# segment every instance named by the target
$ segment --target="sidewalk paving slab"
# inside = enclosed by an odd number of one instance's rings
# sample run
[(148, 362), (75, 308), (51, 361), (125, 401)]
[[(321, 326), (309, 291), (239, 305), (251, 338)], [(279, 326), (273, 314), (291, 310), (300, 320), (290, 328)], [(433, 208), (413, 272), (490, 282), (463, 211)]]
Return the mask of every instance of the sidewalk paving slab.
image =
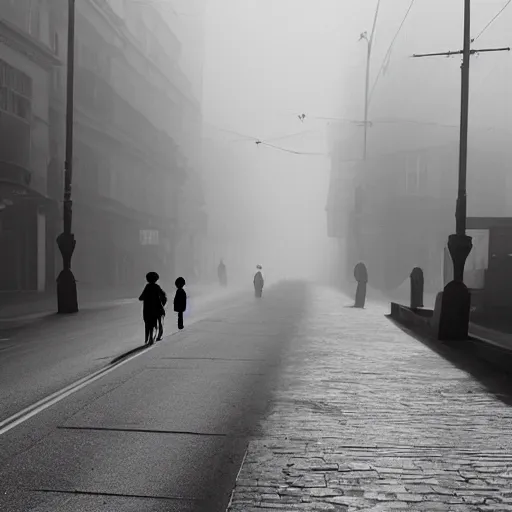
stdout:
[(310, 309), (283, 359), (280, 379), (265, 415), (249, 445), (228, 510), (232, 512), (246, 512), (266, 510), (295, 511), (417, 511), (498, 512), (512, 509), (512, 410), (471, 375), (453, 365), (421, 342), (409, 336), (386, 318), (388, 305), (370, 301), (364, 310), (351, 308), (351, 299), (329, 289), (315, 289), (312, 293)]

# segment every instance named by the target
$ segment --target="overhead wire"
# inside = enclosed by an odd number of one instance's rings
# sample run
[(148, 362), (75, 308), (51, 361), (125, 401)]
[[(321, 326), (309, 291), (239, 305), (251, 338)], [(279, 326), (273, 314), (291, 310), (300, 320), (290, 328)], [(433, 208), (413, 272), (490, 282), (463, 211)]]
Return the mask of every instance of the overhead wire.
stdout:
[(263, 139), (243, 134), (236, 131), (223, 128), (215, 125), (211, 123), (206, 123), (210, 126), (220, 131), (233, 134), (243, 138), (243, 140), (254, 142), (257, 145), (264, 145), (285, 152), (298, 155), (311, 156), (325, 156), (327, 153), (304, 152), (293, 150), (279, 146), (274, 145), (267, 142)]
[(512, 0), (507, 0), (506, 4), (501, 8), (498, 12), (484, 27), (478, 34), (476, 37), (471, 40), (471, 42), (474, 42), (482, 36), (485, 32), (499, 17), (512, 2)]
[(370, 103), (374, 93), (376, 87), (380, 77), (393, 48), (396, 41), (410, 13), (416, 1), (417, 0), (411, 0), (410, 4), (400, 25), (392, 40), (392, 41), (387, 51), (380, 67), (373, 86), (370, 95), (368, 102)]
[(329, 155), (327, 153), (317, 152), (302, 152), (294, 150), (292, 150), (278, 146), (262, 141), (257, 141), (256, 143), (289, 153), (298, 155), (313, 156), (325, 156)]
[[(291, 138), (299, 136), (308, 134), (317, 133), (320, 131), (318, 130), (306, 130), (308, 131), (296, 132), (291, 134), (280, 136), (265, 139), (266, 142), (280, 140)], [(237, 140), (231, 142), (247, 142), (248, 140), (252, 140), (254, 139), (249, 139), (245, 136), (244, 138)]]

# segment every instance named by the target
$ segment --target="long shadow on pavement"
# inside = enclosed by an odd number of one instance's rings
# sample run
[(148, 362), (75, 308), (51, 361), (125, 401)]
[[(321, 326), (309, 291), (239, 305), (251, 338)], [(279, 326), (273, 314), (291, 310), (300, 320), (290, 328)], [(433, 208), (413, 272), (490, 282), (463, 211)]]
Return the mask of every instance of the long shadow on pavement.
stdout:
[[(236, 432), (235, 436), (230, 438), (236, 448), (231, 453), (240, 453), (240, 448), (244, 453), (251, 437), (257, 434), (260, 419), (265, 416), (272, 402), (272, 394), (276, 381), (279, 377), (282, 357), (294, 337), (307, 310), (308, 288), (306, 283), (293, 281), (283, 281), (264, 291), (262, 299), (254, 299), (254, 308), (236, 318), (236, 324), (241, 325), (246, 324), (250, 330), (251, 324), (263, 322), (269, 329), (269, 336), (275, 340), (267, 360), (268, 364), (265, 368), (265, 375), (247, 374), (245, 381), (240, 383), (248, 400), (251, 404), (250, 410), (245, 409), (241, 419), (236, 413), (232, 419), (232, 424), (227, 431)], [(227, 507), (232, 489), (235, 484), (237, 474), (242, 460), (235, 456), (235, 460), (227, 460), (224, 468), (215, 475), (214, 490), (204, 508), (196, 507), (197, 512), (224, 512)], [(229, 488), (229, 494), (225, 493)]]
[(141, 345), (122, 354), (121, 354), (110, 361), (109, 365), (114, 365), (133, 355), (143, 351), (151, 347), (148, 345)]
[(423, 344), (459, 369), (469, 374), (479, 382), (492, 394), (503, 403), (512, 407), (512, 354), (505, 351), (474, 340), (469, 340), (462, 342), (453, 342), (445, 344), (424, 333), (420, 334), (397, 322), (388, 315), (385, 315), (390, 321), (408, 335)]

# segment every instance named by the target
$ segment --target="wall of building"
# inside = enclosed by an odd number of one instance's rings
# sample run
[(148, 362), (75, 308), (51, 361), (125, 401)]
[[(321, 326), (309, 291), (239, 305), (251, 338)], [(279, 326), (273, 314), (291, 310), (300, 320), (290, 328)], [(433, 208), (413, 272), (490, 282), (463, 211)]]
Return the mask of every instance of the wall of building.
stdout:
[[(46, 222), (47, 166), (50, 158), (49, 135), (49, 96), (52, 66), (56, 63), (49, 48), (48, 5), (45, 0), (33, 2), (30, 12), (26, 0), (4, 4), (0, 16), (0, 59), (2, 67), (2, 82), (3, 91), (0, 98), (0, 185), (11, 182), (16, 183), (24, 189), (23, 195), (2, 211), (0, 234), (3, 255), (1, 265), (0, 290), (43, 290), (47, 279), (45, 238)], [(0, 192), (0, 200), (5, 192)]]
[[(155, 269), (167, 277), (174, 274), (174, 250), (176, 245), (177, 203), (184, 170), (179, 164), (180, 153), (176, 139), (180, 131), (180, 117), (175, 114), (183, 95), (174, 93), (166, 73), (174, 65), (163, 49), (149, 44), (152, 26), (136, 25), (138, 39), (130, 31), (132, 18), (120, 18), (123, 13), (111, 10), (107, 3), (88, 0), (77, 4), (75, 68), (74, 230), (77, 241), (73, 267), (77, 279), (84, 284), (116, 286), (129, 285), (139, 281), (148, 269)], [(53, 99), (53, 124), (54, 160), (64, 163), (65, 73), (60, 72), (56, 78)], [(54, 4), (52, 27), (59, 41), (66, 41), (67, 22), (65, 2), (60, 5)], [(139, 231), (158, 228), (160, 234), (159, 247), (140, 245)], [(66, 47), (59, 44), (60, 58), (66, 63)], [(62, 175), (53, 179), (54, 183), (62, 182)]]

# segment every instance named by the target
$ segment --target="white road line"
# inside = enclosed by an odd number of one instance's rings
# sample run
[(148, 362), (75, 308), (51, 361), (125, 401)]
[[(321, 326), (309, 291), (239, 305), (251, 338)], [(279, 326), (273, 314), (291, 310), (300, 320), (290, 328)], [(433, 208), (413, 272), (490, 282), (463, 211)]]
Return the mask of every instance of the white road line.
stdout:
[(8, 418), (0, 422), (0, 436), (6, 433), (17, 426), (74, 393), (82, 389), (88, 385), (136, 358), (148, 351), (144, 350), (113, 365), (97, 371), (88, 376), (83, 378), (22, 410)]
[[(99, 370), (42, 399), (0, 422), (0, 436), (4, 434), (55, 404), (59, 402), (97, 380), (117, 369), (121, 366), (146, 353), (151, 349), (160, 345), (157, 342), (156, 344), (144, 350)], [(186, 324), (189, 326), (206, 319), (216, 312), (221, 311), (227, 308), (222, 308), (217, 311), (211, 311), (205, 312)], [(170, 336), (184, 332), (177, 330), (172, 332), (164, 337), (164, 339)]]

